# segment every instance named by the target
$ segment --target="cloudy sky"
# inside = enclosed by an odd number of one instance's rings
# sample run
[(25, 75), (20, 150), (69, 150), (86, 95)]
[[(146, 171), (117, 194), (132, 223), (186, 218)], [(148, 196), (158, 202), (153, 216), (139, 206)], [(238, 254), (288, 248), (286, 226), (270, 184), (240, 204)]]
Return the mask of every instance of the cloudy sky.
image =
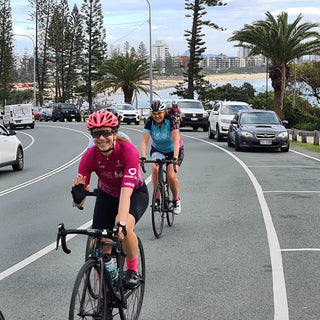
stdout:
[[(236, 57), (238, 49), (234, 47), (234, 43), (226, 41), (235, 30), (239, 30), (246, 24), (250, 24), (257, 20), (265, 20), (265, 12), (270, 11), (274, 16), (283, 11), (288, 12), (291, 22), (301, 13), (303, 17), (302, 22), (320, 22), (320, 0), (225, 0), (226, 5), (222, 7), (207, 7), (207, 12), (206, 18), (227, 30), (219, 31), (204, 27), (203, 30), (208, 54), (217, 54), (222, 53)], [(129, 42), (130, 46), (137, 48), (142, 40), (149, 49), (149, 8), (147, 0), (102, 0), (105, 27), (107, 31), (107, 44), (122, 48), (125, 41)], [(169, 50), (172, 55), (183, 54), (187, 49), (184, 30), (191, 30), (191, 19), (184, 16), (190, 12), (185, 9), (185, 0), (149, 0), (151, 7), (152, 43), (160, 39), (169, 45)], [(32, 10), (28, 5), (28, 1), (18, 0), (11, 0), (14, 29), (14, 33), (32, 35), (33, 22), (28, 20)], [(21, 53), (26, 46), (32, 50), (31, 40), (26, 37), (19, 37), (16, 41), (16, 47)], [(70, 8), (75, 4), (81, 7), (82, 0), (69, 0)]]

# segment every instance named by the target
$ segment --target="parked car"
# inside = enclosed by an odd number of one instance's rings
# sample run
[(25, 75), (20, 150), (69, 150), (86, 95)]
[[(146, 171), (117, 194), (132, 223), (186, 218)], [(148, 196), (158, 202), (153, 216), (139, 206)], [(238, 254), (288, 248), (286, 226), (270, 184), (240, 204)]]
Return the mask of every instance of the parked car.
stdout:
[(289, 139), (289, 135), (284, 125), (288, 123), (287, 120), (281, 121), (278, 116), (274, 111), (264, 110), (241, 110), (236, 114), (231, 122), (228, 132), (228, 146), (230, 147), (234, 146), (236, 151), (238, 151), (244, 148), (266, 148), (279, 149), (284, 152), (288, 152), (290, 144)]
[(46, 108), (42, 108), (39, 114), (39, 121), (45, 121), (52, 120), (52, 113), (53, 109), (51, 108), (50, 108), (44, 107)]
[(201, 102), (197, 100), (191, 99), (181, 99), (177, 101), (177, 104), (181, 111), (181, 118), (180, 127), (185, 127), (189, 126), (193, 128), (193, 130), (197, 130), (199, 127), (204, 129), (203, 130), (203, 131), (207, 131), (209, 126), (208, 119), (209, 115), (208, 113), (204, 108)]
[(23, 170), (24, 164), (24, 154), (22, 144), (16, 135), (16, 132), (12, 130), (7, 130), (4, 126), (0, 125), (0, 167), (11, 165), (14, 171), (19, 171)]
[(58, 120), (63, 122), (66, 118), (70, 123), (74, 118), (77, 122), (81, 122), (81, 115), (79, 111), (75, 105), (71, 103), (57, 103), (53, 105), (52, 118), (54, 122)]
[(34, 115), (34, 119), (36, 120), (40, 120), (39, 119), (40, 112), (42, 108), (38, 107), (33, 107), (32, 110), (32, 114)]
[(111, 112), (119, 119), (120, 116), (119, 113), (118, 109), (114, 107), (110, 106), (103, 109)]
[(140, 111), (134, 108), (132, 105), (128, 104), (116, 104), (112, 106), (114, 107), (118, 110), (119, 114), (119, 121), (121, 122), (125, 122), (129, 125), (132, 121), (133, 122), (137, 125), (139, 125), (140, 121)]
[(222, 141), (224, 137), (227, 137), (228, 133), (229, 126), (234, 116), (238, 111), (243, 109), (248, 110), (252, 109), (249, 104), (244, 102), (234, 101), (216, 101), (210, 114), (209, 119), (209, 123), (208, 136), (210, 140), (216, 137), (217, 141)]
[(3, 124), (6, 128), (10, 128), (12, 130), (16, 128), (17, 127), (25, 127), (29, 126), (34, 129), (35, 124), (35, 120), (34, 116), (32, 112), (32, 104), (17, 104), (15, 105), (7, 105), (4, 107)]

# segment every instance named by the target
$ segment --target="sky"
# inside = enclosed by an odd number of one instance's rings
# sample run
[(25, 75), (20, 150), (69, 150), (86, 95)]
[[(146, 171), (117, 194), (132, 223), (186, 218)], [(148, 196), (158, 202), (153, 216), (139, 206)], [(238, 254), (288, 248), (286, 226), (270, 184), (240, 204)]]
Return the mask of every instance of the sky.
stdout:
[[(297, 18), (300, 12), (303, 16), (301, 22), (312, 22), (320, 23), (320, 0), (224, 0), (225, 6), (206, 7), (207, 13), (203, 19), (210, 20), (226, 31), (215, 30), (204, 26), (202, 30), (206, 44), (206, 54), (225, 54), (229, 56), (237, 56), (239, 48), (233, 46), (237, 43), (227, 41), (234, 31), (242, 29), (245, 24), (250, 24), (258, 20), (265, 20), (267, 10), (275, 16), (284, 11), (288, 12), (290, 22)], [(119, 46), (122, 50), (126, 41), (137, 49), (140, 42), (143, 41), (149, 50), (149, 9), (148, 0), (101, 0), (104, 19), (104, 23), (107, 33), (106, 43), (115, 47)], [(182, 55), (187, 49), (187, 44), (184, 34), (184, 30), (191, 30), (192, 22), (191, 18), (186, 18), (185, 15), (192, 13), (185, 9), (185, 0), (149, 0), (151, 11), (151, 40), (153, 45), (158, 39), (168, 44), (170, 55)], [(32, 9), (28, 5), (28, 0), (11, 0), (14, 33), (33, 36), (34, 22), (29, 20)], [(33, 48), (31, 39), (27, 37), (17, 37), (15, 42), (16, 50), (21, 53), (27, 47), (30, 53)], [(75, 3), (80, 9), (82, 1), (78, 0), (69, 0), (70, 11)], [(320, 32), (320, 28), (316, 29)]]

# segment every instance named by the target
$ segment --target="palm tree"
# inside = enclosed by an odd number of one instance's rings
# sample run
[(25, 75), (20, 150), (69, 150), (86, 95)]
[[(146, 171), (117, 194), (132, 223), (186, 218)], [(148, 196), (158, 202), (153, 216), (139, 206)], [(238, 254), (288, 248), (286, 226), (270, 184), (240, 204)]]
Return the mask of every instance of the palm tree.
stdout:
[(288, 14), (285, 12), (280, 13), (275, 20), (270, 12), (266, 12), (266, 20), (255, 21), (252, 25), (245, 24), (244, 28), (239, 31), (234, 31), (232, 36), (227, 41), (240, 41), (236, 46), (251, 48), (250, 56), (261, 54), (265, 56), (269, 62), (268, 72), (274, 89), (274, 109), (282, 120), (284, 117), (284, 112), (283, 107), (284, 97), (287, 81), (289, 77), (289, 64), (296, 59), (304, 55), (315, 54), (320, 54), (320, 34), (310, 29), (320, 26), (318, 23), (299, 23), (302, 18), (301, 13), (292, 23), (288, 23)]
[(133, 54), (126, 53), (125, 55), (116, 56), (103, 62), (97, 71), (102, 78), (96, 82), (95, 89), (96, 92), (100, 92), (111, 88), (113, 93), (117, 92), (117, 90), (122, 89), (124, 96), (124, 102), (127, 103), (132, 104), (133, 96), (140, 93), (141, 91), (147, 94), (150, 92), (148, 84), (144, 82), (149, 77), (149, 65), (146, 59), (139, 59)]

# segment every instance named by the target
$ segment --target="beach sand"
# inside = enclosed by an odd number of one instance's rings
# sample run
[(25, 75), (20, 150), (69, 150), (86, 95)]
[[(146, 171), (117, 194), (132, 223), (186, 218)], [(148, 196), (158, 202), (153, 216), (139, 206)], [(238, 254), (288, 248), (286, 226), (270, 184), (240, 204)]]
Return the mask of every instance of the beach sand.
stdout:
[[(220, 82), (231, 82), (235, 80), (242, 80), (263, 79), (267, 76), (266, 75), (265, 73), (255, 73), (249, 74), (247, 73), (243, 74), (230, 73), (226, 74), (216, 74), (208, 75), (204, 78), (207, 80), (211, 83)], [(175, 87), (178, 83), (183, 81), (183, 77), (167, 77), (163, 78), (154, 78), (152, 82), (153, 82), (154, 90), (156, 90)]]

